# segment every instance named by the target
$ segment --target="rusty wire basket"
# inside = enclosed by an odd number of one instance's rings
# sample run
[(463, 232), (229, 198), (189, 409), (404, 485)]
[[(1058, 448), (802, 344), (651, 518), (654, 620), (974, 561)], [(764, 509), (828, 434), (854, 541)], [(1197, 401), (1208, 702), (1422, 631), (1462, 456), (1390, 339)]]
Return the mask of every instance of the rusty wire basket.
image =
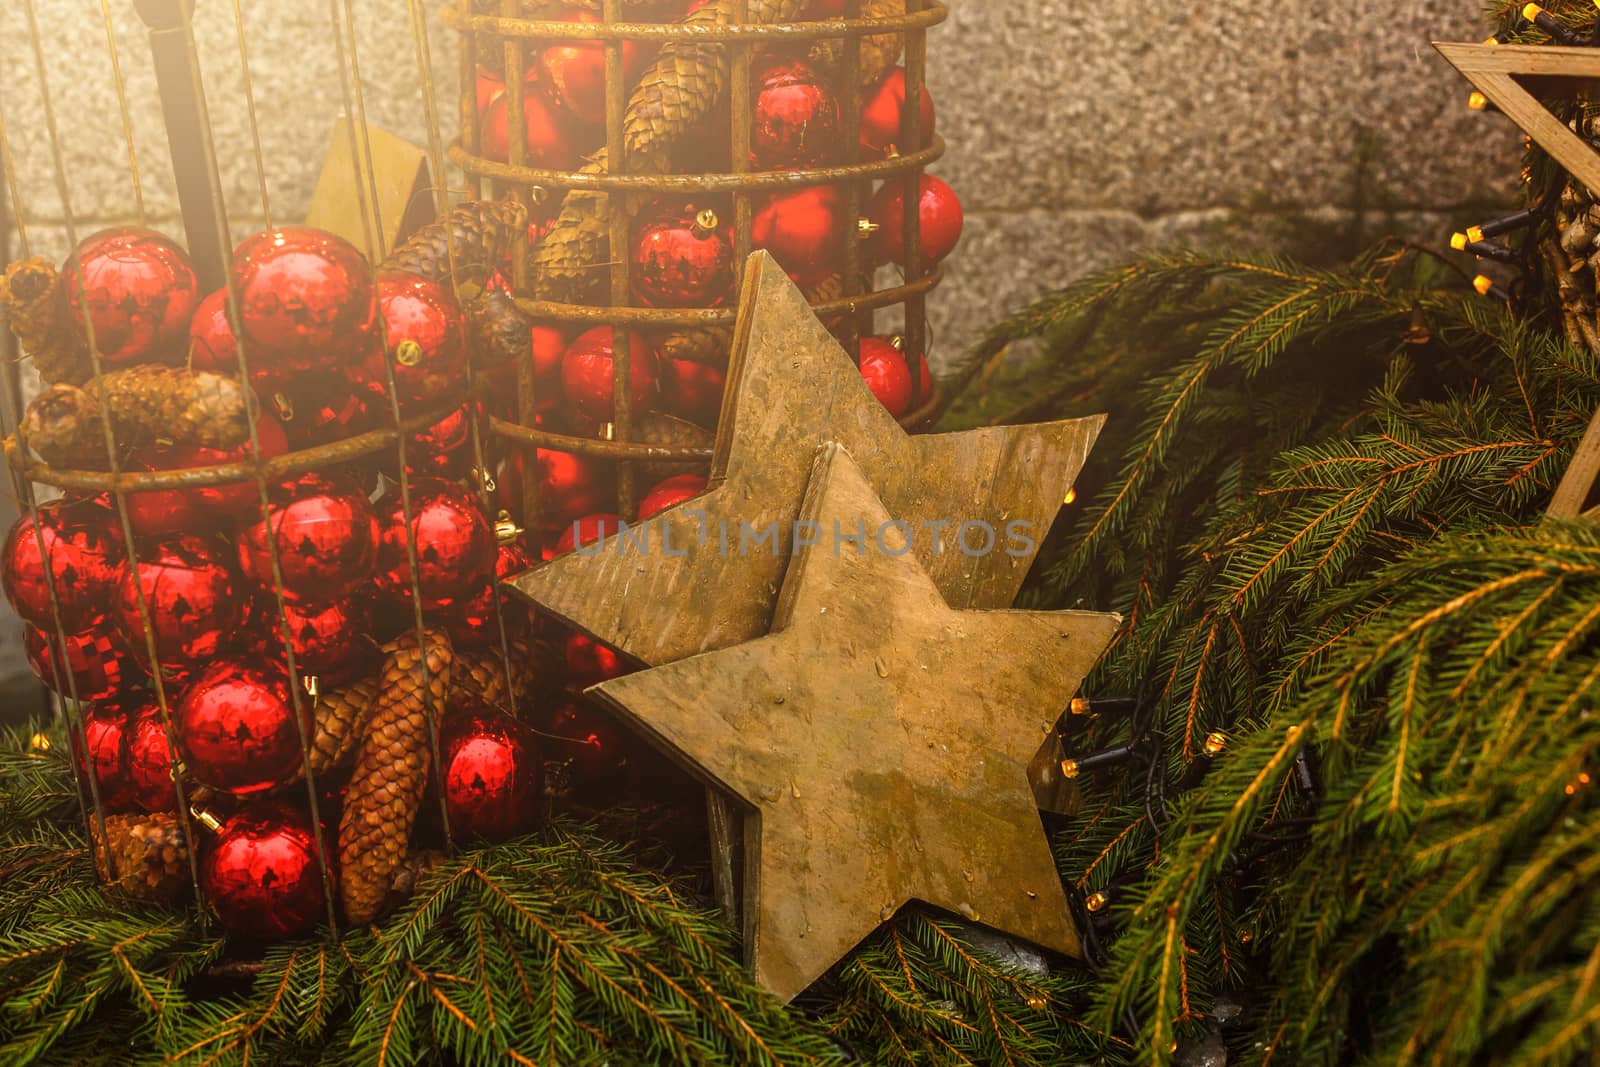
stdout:
[[(842, 19), (761, 23), (750, 20), (748, 0), (737, 0), (728, 26), (627, 21), (624, 0), (602, 0), (600, 24), (520, 18), (518, 0), (502, 0), (503, 15), (479, 14), (464, 0), (442, 11), (443, 22), (460, 33), (460, 137), (448, 150), (450, 160), (466, 174), (468, 196), (482, 197), (486, 181), (497, 196), (514, 197), (529, 207), (574, 190), (609, 194), (609, 302), (605, 305), (539, 299), (529, 287), (529, 245), (517, 244), (511, 268), (518, 306), (536, 322), (613, 329), (615, 417), (604, 439), (531, 431), (537, 403), (531, 374), (519, 379), (519, 427), (496, 421), (495, 432), (512, 440), (618, 462), (619, 513), (632, 519), (637, 503), (634, 468), (638, 461), (654, 459), (704, 460), (704, 449), (638, 444), (628, 398), (630, 328), (654, 332), (733, 325), (737, 308), (695, 309), (642, 307), (634, 300), (628, 255), (634, 204), (640, 196), (732, 196), (735, 273), (741, 271), (752, 249), (753, 203), (760, 195), (810, 186), (836, 185), (842, 193), (840, 295), (812, 301), (819, 317), (841, 323), (836, 333), (853, 356), (877, 309), (904, 307), (904, 349), (914, 368), (926, 345), (925, 297), (942, 279), (941, 270), (923, 267), (919, 212), (905, 211), (903, 283), (874, 291), (862, 253), (863, 204), (875, 181), (904, 181), (906, 204), (917, 203), (923, 170), (943, 154), (945, 144), (935, 131), (924, 131), (919, 107), (905, 107), (900, 144), (924, 147), (880, 160), (860, 161), (859, 127), (863, 89), (859, 75), (863, 38), (898, 34), (903, 46), (907, 101), (921, 99), (926, 79), (926, 31), (947, 18), (947, 8), (937, 0), (906, 0), (902, 14), (865, 18), (863, 0), (845, 0)], [(604, 41), (606, 62), (605, 172), (561, 171), (529, 166), (523, 137), (509, 137), (505, 162), (483, 156), (477, 88), (479, 57), (498, 56), (504, 86), (523, 86), (529, 67), (529, 41)], [(732, 170), (706, 173), (653, 173), (630, 167), (624, 128), (630, 93), (624, 77), (624, 49), (629, 43), (662, 44), (676, 40), (727, 46)], [(840, 59), (833, 74), (842, 120), (843, 162), (813, 170), (751, 170), (752, 60), (761, 50), (810, 46), (819, 42), (838, 42)], [(909, 427), (925, 425), (939, 408), (938, 387), (924, 391), (914, 369), (912, 411), (900, 421)], [(525, 524), (534, 527), (539, 490), (531, 468), (524, 466)], [(510, 130), (523, 130), (522, 93), (507, 92), (507, 123)]]
[[(855, 232), (865, 194), (873, 180), (904, 181), (915, 204), (923, 168), (943, 152), (940, 139), (923, 135), (918, 107), (907, 107), (902, 143), (927, 147), (881, 161), (857, 162), (860, 88), (853, 73), (865, 35), (904, 34), (908, 99), (918, 99), (925, 79), (924, 32), (947, 15), (937, 0), (907, 0), (905, 14), (876, 19), (860, 17), (862, 0), (847, 0), (845, 19), (765, 25), (745, 23), (708, 28), (623, 21), (620, 0), (603, 0), (604, 23), (575, 25), (445, 9), (443, 19), (463, 34), (461, 137), (447, 148), (440, 122), (423, 0), (406, 0), (435, 174), (445, 174), (447, 159), (466, 173), (466, 196), (481, 199), (485, 180), (498, 192), (530, 204), (538, 189), (641, 193), (722, 193), (734, 197), (736, 265), (751, 251), (752, 199), (766, 191), (825, 183), (839, 184), (845, 203), (843, 294), (816, 306), (819, 313), (841, 320), (840, 338), (851, 348), (876, 309), (904, 305), (908, 352), (924, 351), (924, 300), (941, 276), (922, 265), (917, 212), (907, 211), (905, 281), (894, 288), (872, 291)], [(262, 517), (269, 516), (270, 489), (283, 478), (364, 457), (394, 455), (407, 532), (415, 638), (425, 642), (406, 440), (482, 390), (470, 376), (460, 393), (434, 410), (402, 416), (390, 367), (388, 425), (337, 442), (265, 457), (252, 418), (248, 459), (207, 467), (129, 471), (111, 419), (106, 418), (106, 463), (102, 469), (60, 469), (32, 455), (21, 433), (24, 398), (17, 374), (7, 372), (0, 421), (14, 492), (42, 556), (45, 536), (34, 493), (38, 484), (77, 494), (106, 493), (114, 509), (122, 556), (137, 569), (142, 551), (128, 509), (130, 494), (247, 482), (256, 488)], [(497, 163), (479, 155), (473, 91), (477, 56), (494, 41), (504, 49), (506, 85), (522, 85), (526, 42), (535, 38), (605, 41), (610, 169), (604, 174), (547, 171), (525, 166), (518, 138), (511, 138), (510, 162)], [(677, 36), (730, 45), (734, 169), (713, 174), (632, 174), (620, 149), (626, 96), (620, 68), (625, 40), (669, 41)], [(511, 271), (519, 308), (537, 321), (612, 325), (616, 336), (615, 424), (603, 439), (556, 433), (534, 426), (536, 399), (530, 371), (519, 381), (520, 424), (493, 419), (491, 432), (515, 449), (555, 448), (618, 463), (622, 515), (636, 511), (635, 467), (652, 462), (707, 463), (709, 446), (640, 442), (628, 407), (626, 329), (730, 325), (735, 309), (676, 310), (633, 307), (626, 256), (609, 263), (611, 306), (594, 307), (540, 300), (527, 289), (529, 247), (518, 241)], [(238, 295), (226, 269), (233, 245), (196, 47), (190, 0), (136, 0), (155, 54), (190, 253), (203, 283), (227, 287), (230, 318), (239, 336)], [(748, 164), (751, 58), (756, 49), (826, 39), (841, 41), (845, 163), (816, 170), (751, 173)], [(345, 112), (355, 175), (371, 261), (383, 252), (352, 0), (328, 0), (329, 26)], [(274, 581), (270, 595), (299, 739), (302, 782), (332, 929), (338, 929), (331, 842), (324, 840), (309, 736), (318, 687), (296, 664), (275, 537), (267, 537)], [(45, 568), (53, 624), (39, 623), (70, 736), (87, 752), (86, 716), (72, 656), (76, 635), (64, 625), (56, 587)], [(69, 239), (76, 243), (69, 177), (32, 0), (23, 0), (49, 139), (48, 179), (59, 192)], [(145, 203), (111, 9), (104, 4), (107, 66), (120, 102), (134, 217), (145, 223)], [(19, 171), (0, 100), (0, 160), (23, 256), (31, 254)], [(234, 20), (245, 79), (247, 109), (265, 218), (272, 218), (249, 68), (246, 27), (236, 2)], [(73, 761), (90, 835), (105, 838), (108, 813), (93, 775)], [(149, 679), (174, 768), (183, 766), (172, 719), (173, 684), (154, 669)], [(494, 597), (499, 660), (511, 705), (523, 697), (504, 614)], [(619, 195), (610, 212), (612, 248), (626, 248), (631, 219)], [(433, 772), (439, 785), (439, 719), (443, 710), (430, 695), (428, 711)], [(158, 662), (150, 609), (141, 593), (138, 604), (147, 662)], [(182, 774), (172, 775), (175, 811), (200, 818)], [(478, 420), (469, 418), (472, 453), (481, 476), (490, 470)], [(202, 921), (209, 921), (194, 847), (188, 850), (189, 873)], [(538, 508), (534, 463), (524, 463), (530, 529)], [(938, 403), (936, 394), (916, 398), (908, 423), (925, 422)], [(89, 315), (84, 316), (94, 373), (103, 371)], [(450, 209), (450, 192), (441, 181), (433, 193), (440, 218)], [(240, 344), (240, 384), (252, 395), (246, 347)], [(476, 485), (487, 514), (495, 515), (487, 477)], [(511, 128), (521, 128), (519, 93), (510, 93)], [(448, 815), (441, 810), (445, 847), (454, 848)]]

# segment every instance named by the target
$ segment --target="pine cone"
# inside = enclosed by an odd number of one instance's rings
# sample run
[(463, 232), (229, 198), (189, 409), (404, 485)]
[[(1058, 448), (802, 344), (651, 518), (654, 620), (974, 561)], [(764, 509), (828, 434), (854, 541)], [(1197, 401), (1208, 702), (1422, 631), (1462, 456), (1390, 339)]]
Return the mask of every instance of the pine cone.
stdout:
[(519, 201), (507, 199), (491, 201), (471, 201), (457, 206), (447, 216), (420, 229), (391, 253), (380, 268), (407, 271), (437, 281), (451, 281), (452, 247), (457, 280), (480, 280), (508, 264), (516, 241), (527, 239), (528, 211)]
[(518, 365), (520, 361), (531, 359), (531, 318), (518, 308), (512, 296), (503, 289), (496, 288), (485, 292), (467, 305), (466, 312), (473, 340), (474, 365), (486, 368)]
[(249, 439), (245, 397), (237, 381), (219, 375), (154, 365), (139, 365), (98, 375), (81, 388), (58, 383), (38, 395), (30, 404), (21, 427), (29, 445), (49, 464), (108, 469), (100, 400), (103, 395), (120, 448), (136, 448), (160, 443), (193, 444), (222, 449), (232, 448)]
[(10, 264), (0, 279), (0, 319), (4, 319), (44, 382), (80, 385), (93, 376), (92, 363), (86, 348), (77, 344), (61, 314), (60, 277), (54, 265), (41, 256)]
[[(899, 32), (863, 37), (861, 44), (859, 75), (859, 84), (863, 87), (870, 87), (899, 62), (904, 46), (903, 36)], [(882, 18), (906, 14), (905, 0), (868, 0), (862, 6), (862, 18)]]
[[(713, 433), (693, 423), (657, 412), (650, 412), (635, 420), (631, 437), (633, 441), (657, 445), (689, 446), (709, 448), (714, 444), (715, 437)], [(708, 462), (670, 462), (661, 461), (641, 464), (640, 475), (643, 484), (652, 484), (679, 474), (694, 471), (704, 473), (709, 466)]]
[[(448, 638), (441, 630), (426, 631), (423, 652), (414, 633), (405, 634), (393, 644), (384, 665), (375, 702), (346, 794), (339, 832), (340, 896), (348, 921), (359, 926), (374, 921), (383, 907), (393, 876), (405, 858), (431, 764), (429, 713), (442, 713), (450, 690), (453, 656)], [(424, 654), (428, 679), (424, 683)]]
[(452, 666), (452, 683), (451, 706), (482, 705), (515, 715), (520, 701), (532, 693), (537, 672), (536, 664), (537, 650), (525, 635), (510, 642), (511, 683), (514, 687), (514, 694), (507, 689), (507, 670), (498, 645), (459, 654)]
[[(152, 903), (178, 903), (189, 895), (192, 884), (187, 840), (175, 814), (111, 814), (105, 818), (105, 838), (101, 837), (98, 820), (91, 819), (95, 868), (101, 880), (137, 900)], [(110, 870), (115, 867), (115, 880)]]
[(313, 776), (318, 779), (347, 762), (362, 739), (368, 719), (379, 691), (379, 678), (372, 677), (318, 696), (313, 714), (314, 728), (309, 762)]
[[(543, 299), (575, 303), (591, 303), (602, 295), (608, 275), (604, 267), (608, 260), (609, 237), (608, 196), (574, 189), (567, 195), (554, 225), (535, 250), (531, 264), (531, 282), (535, 292)], [(583, 173), (602, 173), (605, 168), (605, 154), (603, 150), (583, 169)]]
[(730, 326), (708, 326), (680, 330), (663, 336), (659, 346), (659, 354), (663, 360), (683, 360), (715, 367), (722, 370), (727, 368), (733, 332)]

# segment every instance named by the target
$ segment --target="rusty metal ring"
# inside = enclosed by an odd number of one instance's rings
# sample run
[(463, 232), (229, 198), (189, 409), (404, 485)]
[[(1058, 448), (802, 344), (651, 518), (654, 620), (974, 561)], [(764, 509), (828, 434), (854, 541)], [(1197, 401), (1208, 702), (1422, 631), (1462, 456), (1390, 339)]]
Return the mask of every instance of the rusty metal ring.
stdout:
[(774, 45), (822, 39), (858, 38), (927, 28), (943, 22), (949, 15), (945, 4), (934, 0), (927, 8), (914, 12), (882, 17), (742, 25), (695, 25), (680, 23), (574, 23), (466, 13), (454, 4), (441, 10), (441, 21), (448, 27), (470, 33), (484, 33), (502, 37), (566, 40), (596, 40), (687, 41), (697, 43), (753, 42)]

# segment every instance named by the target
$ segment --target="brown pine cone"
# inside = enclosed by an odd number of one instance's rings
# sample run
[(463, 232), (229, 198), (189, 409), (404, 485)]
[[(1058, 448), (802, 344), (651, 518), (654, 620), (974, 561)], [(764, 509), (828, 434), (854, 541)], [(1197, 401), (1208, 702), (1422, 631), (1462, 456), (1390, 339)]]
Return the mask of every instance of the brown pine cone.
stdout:
[[(900, 61), (904, 46), (903, 36), (899, 32), (863, 37), (861, 45), (860, 65), (858, 72), (860, 85), (865, 88), (874, 85), (880, 78)], [(905, 0), (865, 0), (861, 13), (863, 18), (882, 18), (906, 14)]]
[[(95, 870), (102, 881), (138, 900), (151, 903), (178, 903), (189, 896), (192, 886), (188, 847), (184, 832), (175, 813), (110, 815), (105, 817), (105, 838), (101, 837), (98, 820), (90, 819), (94, 847)], [(110, 867), (115, 867), (115, 880)]]
[(342, 688), (318, 696), (313, 714), (314, 728), (309, 762), (313, 776), (318, 779), (347, 762), (359, 745), (379, 690), (379, 679), (374, 677), (352, 683)]
[(457, 206), (444, 218), (422, 228), (391, 252), (380, 268), (407, 271), (441, 282), (450, 282), (453, 249), (456, 281), (482, 280), (508, 263), (516, 241), (527, 237), (528, 211), (519, 201), (507, 199), (490, 201), (470, 201)]
[[(632, 428), (631, 439), (637, 442), (658, 445), (689, 446), (709, 448), (714, 444), (715, 436), (712, 432), (690, 422), (657, 412), (651, 412), (639, 417)], [(673, 476), (691, 471), (705, 473), (710, 462), (689, 462), (685, 463), (658, 461), (640, 465), (640, 477), (643, 484), (652, 484)]]
[(708, 326), (684, 329), (665, 335), (659, 343), (659, 354), (662, 359), (681, 360), (708, 365), (726, 371), (731, 346), (733, 330), (727, 326)]
[(49, 464), (108, 469), (100, 398), (105, 400), (119, 448), (128, 449), (160, 443), (194, 444), (221, 449), (233, 448), (249, 439), (245, 397), (237, 381), (215, 374), (154, 365), (140, 365), (103, 373), (81, 387), (63, 384), (53, 385), (32, 400), (20, 427), (29, 445)]
[(30, 359), (43, 382), (80, 385), (93, 376), (92, 363), (86, 347), (76, 344), (61, 312), (59, 272), (51, 262), (40, 256), (10, 264), (0, 279), (0, 315), (17, 339), (25, 356)]
[[(568, 193), (554, 225), (535, 250), (531, 262), (531, 285), (541, 299), (578, 303), (591, 302), (602, 295), (608, 278), (609, 220), (607, 214), (608, 196), (575, 189)], [(581, 169), (583, 173), (604, 173), (606, 154), (603, 150)]]
[(347, 790), (339, 831), (340, 878), (339, 893), (348, 921), (361, 926), (375, 920), (383, 907), (394, 873), (404, 860), (431, 765), (429, 714), (443, 714), (450, 689), (453, 655), (448, 638), (442, 631), (429, 629), (420, 648), (415, 633), (404, 634), (390, 648), (379, 682), (379, 695), (373, 707)]
[(465, 309), (472, 337), (474, 365), (485, 368), (515, 366), (531, 357), (531, 335), (532, 319), (519, 308), (510, 294), (503, 289), (497, 288), (485, 292), (470, 302)]
[(452, 668), (452, 685), (451, 706), (482, 705), (515, 715), (520, 701), (530, 695), (535, 684), (537, 652), (529, 638), (521, 636), (510, 642), (510, 674), (514, 693), (508, 692), (506, 667), (498, 644), (458, 654)]

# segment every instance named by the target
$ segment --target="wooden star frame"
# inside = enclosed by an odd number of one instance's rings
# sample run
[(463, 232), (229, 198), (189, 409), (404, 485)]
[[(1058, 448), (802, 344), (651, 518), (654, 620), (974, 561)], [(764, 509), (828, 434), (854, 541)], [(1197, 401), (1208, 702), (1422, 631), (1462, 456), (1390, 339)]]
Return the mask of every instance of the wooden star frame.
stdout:
[[(599, 553), (574, 552), (516, 578), (512, 585), (539, 607), (646, 665), (660, 665), (762, 636), (769, 631), (785, 571), (793, 555), (796, 525), (816, 450), (831, 441), (848, 448), (895, 519), (910, 525), (915, 554), (952, 608), (1010, 608), (1103, 423), (1100, 417), (942, 434), (908, 435), (868, 390), (857, 369), (771, 255), (759, 251), (748, 260), (708, 490), (704, 495), (639, 525), (632, 540), (615, 538)], [(1045, 810), (1071, 811), (1073, 793), (1060, 774), (1061, 749), (1046, 723), (1034, 769), (1036, 795)]]
[(1078, 937), (1029, 784), (1028, 765), (1038, 747), (1040, 724), (1052, 722), (1120, 625), (1118, 616), (1083, 612), (963, 611), (949, 607), (863, 473), (844, 449), (828, 444), (818, 454), (799, 518), (822, 529), (866, 527), (865, 541), (800, 546), (783, 581), (768, 636), (603, 683), (589, 691), (689, 767), (739, 796), (754, 814), (745, 820), (744, 945), (758, 981), (785, 1001), (794, 998), (909, 900), (920, 900), (1062, 953), (1078, 954)]
[[(1587, 88), (1600, 88), (1600, 49), (1549, 45), (1475, 44), (1435, 42), (1434, 46), (1446, 60), (1535, 143), (1600, 198), (1600, 153), (1537, 99), (1519, 79), (1558, 79), (1563, 92), (1574, 94)], [(1584, 510), (1600, 471), (1600, 412), (1596, 412), (1545, 512), (1549, 517), (1559, 519), (1600, 519), (1600, 508)]]

